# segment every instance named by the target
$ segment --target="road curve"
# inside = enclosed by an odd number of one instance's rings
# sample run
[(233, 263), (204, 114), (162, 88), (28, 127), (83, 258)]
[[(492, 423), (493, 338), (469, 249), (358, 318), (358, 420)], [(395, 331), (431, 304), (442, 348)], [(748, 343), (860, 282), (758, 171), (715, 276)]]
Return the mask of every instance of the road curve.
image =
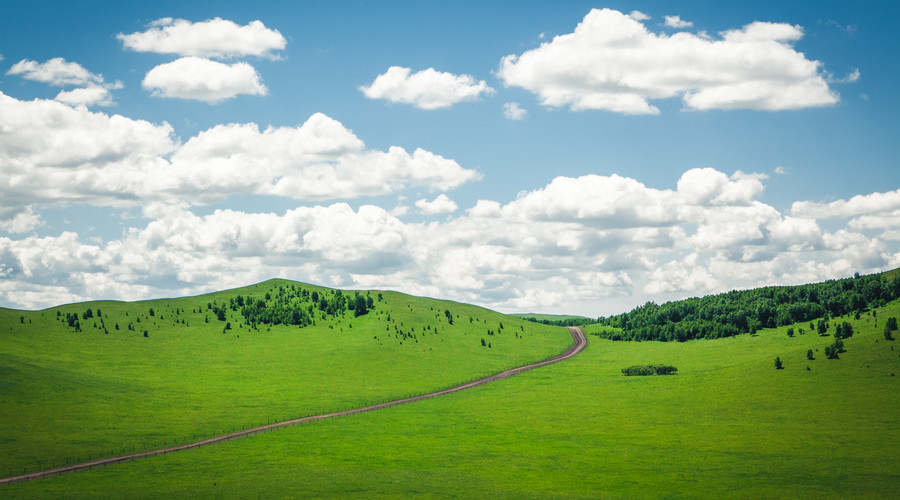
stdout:
[(560, 354), (542, 361), (514, 368), (489, 376), (449, 388), (433, 392), (354, 409), (293, 419), (252, 428), (181, 445), (112, 457), (74, 464), (70, 464), (50, 469), (0, 479), (1, 485), (58, 475), (131, 460), (201, 447), (268, 431), (273, 429), (331, 418), (352, 415), (391, 407), (461, 391), (510, 377), (520, 373), (566, 360), (578, 354), (587, 346), (587, 339), (583, 329), (576, 327), (567, 327), (573, 339), (573, 344)]

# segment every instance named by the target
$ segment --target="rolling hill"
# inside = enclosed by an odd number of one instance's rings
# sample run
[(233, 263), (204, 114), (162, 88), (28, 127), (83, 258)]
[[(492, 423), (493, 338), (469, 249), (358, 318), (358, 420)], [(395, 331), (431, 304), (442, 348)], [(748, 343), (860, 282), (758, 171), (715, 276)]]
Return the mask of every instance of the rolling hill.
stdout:
[[(807, 322), (760, 328), (753, 334), (680, 342), (624, 342), (605, 339), (616, 327), (604, 323), (584, 327), (592, 335), (588, 348), (574, 359), (471, 390), (370, 413), (287, 428), (209, 447), (1, 487), (0, 495), (21, 498), (121, 496), (126, 497), (391, 497), (592, 498), (725, 497), (890, 498), (900, 496), (900, 471), (895, 461), (900, 434), (900, 348), (883, 334), (888, 319), (900, 317), (900, 301), (894, 300), (830, 319), (826, 335), (801, 329)], [(291, 412), (281, 397), (291, 393), (311, 411), (407, 393), (559, 352), (569, 343), (565, 329), (529, 323), (470, 306), (385, 292), (366, 316), (316, 317), (316, 326), (259, 326), (249, 331), (229, 302), (238, 295), (257, 299), (269, 292), (274, 307), (279, 287), (308, 286), (277, 281), (209, 296), (132, 304), (80, 304), (27, 314), (3, 310), (2, 322), (20, 321), (13, 337), (3, 331), (3, 395), (19, 394), (2, 421), (29, 410), (29, 417), (68, 426), (66, 416), (47, 418), (27, 405), (64, 410), (78, 393), (88, 408), (70, 410), (81, 427), (49, 431), (18, 419), (21, 435), (4, 430), (4, 450), (32, 448), (46, 454), (110, 445), (118, 435), (108, 429), (124, 424), (116, 410), (148, 414), (138, 437), (184, 429), (212, 408), (222, 424), (251, 425), (264, 419), (263, 410)], [(87, 308), (103, 307), (103, 315), (139, 314), (143, 325), (159, 324), (146, 338), (138, 328), (112, 350), (100, 345), (114, 333), (76, 332), (53, 316)], [(658, 362), (679, 368), (674, 376), (624, 377), (621, 368)], [(827, 359), (824, 350), (835, 342), (833, 325), (847, 323), (853, 329), (837, 359)], [(23, 390), (66, 381), (64, 389), (42, 404)], [(207, 302), (211, 310), (226, 302), (227, 332), (216, 318), (205, 324)], [(137, 394), (113, 395), (138, 383), (152, 401), (143, 404)], [(10, 349), (7, 338), (24, 345), (22, 338), (49, 337), (45, 342)], [(201, 327), (162, 327), (162, 316)], [(75, 443), (37, 448), (37, 444), (75, 436)], [(104, 406), (84, 394), (102, 393), (114, 399)], [(329, 376), (315, 377), (302, 366), (313, 365)], [(165, 337), (173, 337), (154, 349), (145, 347)], [(33, 325), (50, 317), (46, 331)]]

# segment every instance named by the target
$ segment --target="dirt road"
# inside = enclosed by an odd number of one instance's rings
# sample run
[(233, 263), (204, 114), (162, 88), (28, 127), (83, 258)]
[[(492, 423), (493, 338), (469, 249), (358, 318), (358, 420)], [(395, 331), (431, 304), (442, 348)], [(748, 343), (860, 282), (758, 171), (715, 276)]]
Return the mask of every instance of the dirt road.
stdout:
[(574, 343), (562, 353), (543, 361), (511, 369), (486, 377), (446, 389), (425, 394), (349, 410), (288, 420), (244, 430), (191, 443), (165, 448), (100, 459), (76, 464), (71, 464), (50, 469), (0, 479), (0, 485), (52, 476), (147, 457), (191, 449), (268, 431), (277, 428), (337, 417), (345, 416), (387, 408), (456, 392), (487, 384), (499, 380), (530, 370), (559, 362), (571, 358), (583, 350), (587, 345), (587, 339), (583, 330), (577, 327), (568, 327)]

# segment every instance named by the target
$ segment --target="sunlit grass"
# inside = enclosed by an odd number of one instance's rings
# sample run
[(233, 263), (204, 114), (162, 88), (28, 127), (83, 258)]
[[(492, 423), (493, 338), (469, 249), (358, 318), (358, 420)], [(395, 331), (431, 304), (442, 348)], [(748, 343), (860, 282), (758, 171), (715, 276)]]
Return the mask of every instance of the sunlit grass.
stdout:
[[(259, 326), (259, 331), (250, 331), (239, 312), (227, 311), (232, 328), (223, 334), (224, 325), (205, 307), (214, 301), (220, 304), (239, 294), (261, 297), (290, 282), (273, 281), (244, 289), (191, 298), (158, 300), (134, 303), (100, 302), (70, 305), (36, 312), (0, 310), (0, 444), (0, 472), (3, 476), (83, 460), (193, 440), (275, 421), (361, 406), (442, 388), (558, 354), (572, 342), (570, 336), (562, 329), (533, 324), (473, 306), (385, 292), (370, 314), (354, 318), (352, 310), (339, 319), (317, 317), (316, 327)], [(77, 313), (82, 331), (77, 333), (65, 323), (66, 313)], [(101, 310), (101, 318), (82, 319), (86, 309)], [(454, 324), (449, 326), (446, 311), (453, 314)], [(481, 346), (481, 337), (489, 341), (491, 348)]]

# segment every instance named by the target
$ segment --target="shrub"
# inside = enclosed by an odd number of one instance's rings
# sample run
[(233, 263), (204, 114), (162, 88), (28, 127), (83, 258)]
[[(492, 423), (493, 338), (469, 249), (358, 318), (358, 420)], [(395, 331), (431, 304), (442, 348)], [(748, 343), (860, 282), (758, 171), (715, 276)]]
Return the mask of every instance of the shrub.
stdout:
[(775, 368), (781, 370), (779, 369), (783, 369), (783, 364), (781, 360), (780, 361), (780, 357), (776, 356), (774, 363)]
[(661, 375), (671, 375), (677, 373), (677, 368), (673, 366), (658, 364), (654, 365), (636, 365), (624, 368), (620, 371), (626, 376), (638, 376)]

